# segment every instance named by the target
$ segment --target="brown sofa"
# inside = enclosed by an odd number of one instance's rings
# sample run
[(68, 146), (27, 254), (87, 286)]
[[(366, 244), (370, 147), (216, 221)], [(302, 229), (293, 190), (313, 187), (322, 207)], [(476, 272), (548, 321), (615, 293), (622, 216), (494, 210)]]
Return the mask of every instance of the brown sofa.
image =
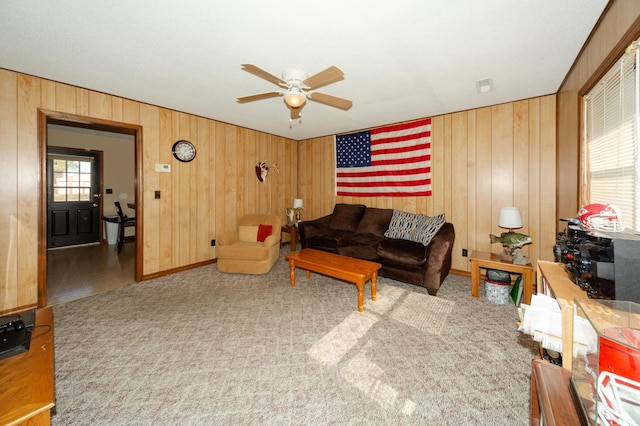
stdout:
[[(383, 234), (388, 231), (394, 215), (394, 209), (382, 209), (350, 204), (336, 204), (332, 214), (310, 221), (304, 221), (299, 224), (300, 239), (302, 248), (311, 248), (377, 262), (383, 264), (378, 275), (427, 288), (428, 293), (435, 296), (442, 283), (450, 271), (452, 251), (455, 235), (453, 225), (442, 218), (442, 224), (426, 247), (423, 243), (400, 238), (389, 238)], [(396, 214), (409, 214), (396, 211)]]

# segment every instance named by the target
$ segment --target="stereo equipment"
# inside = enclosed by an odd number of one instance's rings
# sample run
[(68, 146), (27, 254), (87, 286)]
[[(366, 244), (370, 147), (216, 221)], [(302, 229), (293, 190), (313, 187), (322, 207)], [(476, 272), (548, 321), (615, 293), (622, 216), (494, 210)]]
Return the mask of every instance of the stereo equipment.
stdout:
[(573, 282), (586, 291), (589, 298), (607, 299), (629, 301), (640, 303), (640, 235), (630, 232), (608, 232), (585, 229), (575, 224), (570, 224), (564, 231), (558, 234), (556, 243), (554, 247), (554, 254), (556, 261), (564, 263)]
[(0, 317), (0, 360), (29, 350), (32, 331), (34, 329), (35, 315), (35, 309), (17, 314), (12, 314)]

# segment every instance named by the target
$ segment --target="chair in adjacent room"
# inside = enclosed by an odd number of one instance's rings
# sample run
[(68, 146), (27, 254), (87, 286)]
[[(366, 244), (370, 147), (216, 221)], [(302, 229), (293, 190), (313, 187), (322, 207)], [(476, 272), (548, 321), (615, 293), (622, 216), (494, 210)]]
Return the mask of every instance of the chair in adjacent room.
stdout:
[(117, 251), (119, 254), (122, 250), (124, 242), (131, 242), (135, 241), (135, 235), (131, 236), (125, 236), (125, 229), (129, 227), (135, 227), (136, 223), (136, 217), (129, 217), (125, 214), (123, 212), (120, 202), (116, 201), (115, 204), (116, 210), (118, 217), (118, 230), (117, 247)]
[(279, 258), (281, 231), (281, 219), (278, 215), (256, 214), (249, 214), (240, 218), (238, 224), (238, 231), (228, 232), (218, 237), (216, 247), (217, 266), (219, 271), (232, 273), (261, 274), (268, 273)]

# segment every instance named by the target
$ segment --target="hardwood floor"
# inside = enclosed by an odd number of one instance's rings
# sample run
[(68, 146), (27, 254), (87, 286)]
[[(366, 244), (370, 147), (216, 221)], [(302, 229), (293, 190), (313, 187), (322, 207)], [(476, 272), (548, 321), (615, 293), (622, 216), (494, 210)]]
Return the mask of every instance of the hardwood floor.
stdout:
[(134, 283), (135, 279), (135, 244), (126, 244), (119, 255), (116, 251), (116, 245), (108, 245), (105, 243), (47, 250), (47, 305), (53, 305), (84, 297)]

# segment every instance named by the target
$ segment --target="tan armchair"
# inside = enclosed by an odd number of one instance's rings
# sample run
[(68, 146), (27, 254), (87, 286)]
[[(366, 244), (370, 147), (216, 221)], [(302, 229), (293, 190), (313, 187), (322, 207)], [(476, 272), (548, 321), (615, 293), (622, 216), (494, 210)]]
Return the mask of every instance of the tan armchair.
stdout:
[[(238, 225), (238, 231), (226, 233), (218, 237), (216, 248), (218, 270), (222, 272), (253, 274), (264, 274), (269, 272), (279, 257), (281, 234), (281, 218), (275, 215), (251, 214), (240, 218)], [(260, 225), (271, 226), (271, 234), (265, 238), (263, 242), (257, 241), (261, 230)]]

